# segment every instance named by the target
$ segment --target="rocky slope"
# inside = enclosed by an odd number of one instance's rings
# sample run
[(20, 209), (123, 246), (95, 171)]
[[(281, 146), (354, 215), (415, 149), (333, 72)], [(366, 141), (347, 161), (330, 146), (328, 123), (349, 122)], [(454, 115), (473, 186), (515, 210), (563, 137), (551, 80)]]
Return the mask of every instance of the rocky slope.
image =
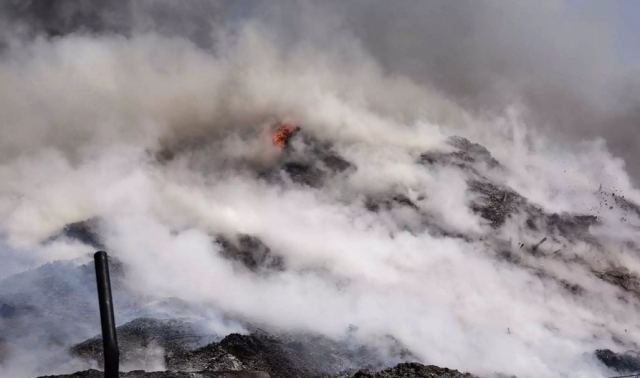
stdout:
[[(355, 195), (341, 188), (358, 169), (358, 165), (337, 152), (339, 148), (304, 133), (304, 129), (287, 140), (280, 155), (268, 166), (256, 166), (246, 162), (214, 162), (210, 164), (233, 164), (235, 169), (255, 177), (268, 185), (296, 190), (327, 191), (342, 201), (356, 204), (373, 219), (393, 223), (392, 238), (403, 233), (410, 235), (427, 234), (439, 240), (452, 239), (474, 246), (501, 269), (511, 269), (525, 273), (542, 284), (556, 288), (577, 304), (589, 298), (607, 295), (625, 303), (640, 300), (640, 278), (636, 272), (621, 265), (614, 255), (605, 252), (602, 242), (592, 230), (603, 223), (598, 213), (552, 212), (526, 198), (501, 179), (505, 167), (483, 146), (460, 137), (449, 137), (445, 147), (417, 154), (413, 168), (427, 170), (450, 169), (465, 178), (468, 211), (481, 219), (482, 231), (464, 232), (444, 221), (423, 204), (430, 193), (413, 193), (396, 186)], [(129, 371), (125, 377), (410, 377), (473, 377), (468, 373), (415, 363), (421, 359), (392, 335), (382, 334), (384, 341), (372, 346), (355, 340), (330, 338), (312, 333), (289, 333), (257, 323), (240, 314), (216, 308), (227, 323), (242, 333), (212, 333), (196, 320), (211, 307), (199, 307), (179, 298), (150, 298), (126, 285), (130, 267), (115, 258), (111, 260), (118, 321), (122, 363), (123, 367), (151, 366), (164, 372)], [(98, 337), (82, 340), (95, 333), (98, 322), (93, 281), (93, 266), (84, 262), (57, 262), (0, 280), (0, 362), (9, 355), (4, 350), (25, 333), (67, 349), (87, 366), (99, 367), (101, 345)], [(239, 274), (263, 280), (311, 270), (256, 235), (226, 229), (207, 233), (213, 250)], [(67, 224), (42, 243), (80, 243), (91, 249), (112, 249), (108, 242), (108, 223), (98, 214), (91, 218)], [(635, 355), (592, 348), (587, 358), (603, 370), (626, 373), (640, 370)], [(622, 212), (628, 220), (640, 219), (640, 207), (622, 196), (602, 191), (598, 194), (609, 210)], [(602, 349), (617, 344), (619, 352), (640, 347), (630, 335), (604, 330), (595, 343), (602, 343)], [(178, 147), (153, 163), (161, 166), (170, 165), (185, 152)], [(348, 285), (349, 280), (322, 269), (317, 270), (336, 286)], [(101, 375), (96, 369), (60, 377), (91, 377)], [(575, 246), (600, 252), (596, 258), (577, 252)], [(637, 241), (627, 239), (624, 244), (629, 250), (640, 251)], [(35, 323), (44, 325), (37, 335), (29, 329)], [(200, 147), (189, 144), (187, 150), (195, 155)], [(561, 332), (548, 324), (548, 332)]]
[[(288, 377), (334, 377), (338, 378), (357, 377), (425, 377), (460, 378), (473, 376), (452, 370), (412, 363), (400, 363), (396, 367), (375, 371), (393, 360), (406, 360), (416, 358), (398, 344), (390, 357), (383, 359), (379, 352), (368, 347), (333, 341), (321, 336), (300, 334), (289, 334), (271, 335), (261, 330), (245, 335), (230, 334), (218, 341), (204, 344), (205, 337), (190, 323), (185, 321), (140, 318), (117, 328), (122, 365), (126, 365), (149, 358), (149, 351), (160, 350), (166, 371), (160, 372), (129, 371), (123, 377)], [(101, 339), (96, 337), (78, 344), (71, 348), (72, 355), (95, 364), (102, 364)], [(56, 377), (92, 377), (102, 375), (98, 370), (89, 370), (68, 375), (61, 375)]]

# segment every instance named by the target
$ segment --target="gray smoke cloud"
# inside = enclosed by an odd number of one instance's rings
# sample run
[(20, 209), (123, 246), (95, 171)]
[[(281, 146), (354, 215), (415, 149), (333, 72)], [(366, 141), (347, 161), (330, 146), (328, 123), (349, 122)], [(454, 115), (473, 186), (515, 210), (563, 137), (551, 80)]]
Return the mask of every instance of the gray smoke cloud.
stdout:
[(624, 158), (632, 175), (639, 177), (640, 157), (635, 153), (639, 140), (636, 132), (639, 112), (637, 66), (625, 61), (618, 33), (622, 3), (590, 1), (577, 3), (569, 1), (508, 2), (489, 0), (452, 2), (443, 0), (427, 1), (408, 0), (397, 2), (373, 1), (326, 2), (286, 1), (268, 5), (253, 1), (192, 1), (187, 5), (164, 1), (48, 1), (38, 2), (13, 0), (4, 4), (6, 18), (24, 27), (54, 35), (75, 32), (113, 32), (126, 34), (148, 31), (187, 38), (200, 46), (211, 47), (215, 44), (214, 30), (221, 25), (229, 25), (248, 18), (264, 20), (276, 31), (278, 43), (285, 44), (307, 39), (324, 40), (324, 47), (338, 38), (352, 39), (390, 74), (407, 76), (415, 82), (436, 89), (452, 100), (480, 114), (501, 114), (508, 106), (520, 105), (531, 125), (564, 138), (568, 143), (600, 137), (605, 139), (614, 153)]
[(637, 154), (639, 102), (638, 63), (625, 59), (626, 50), (634, 47), (623, 45), (619, 32), (624, 3), (589, 1), (578, 2), (562, 1), (513, 2), (485, 0), (476, 1), (408, 1), (394, 2), (349, 1), (332, 4), (344, 20), (343, 27), (355, 34), (365, 47), (388, 72), (410, 76), (414, 81), (435, 87), (457, 102), (479, 113), (499, 113), (512, 104), (524, 106), (530, 125), (565, 138), (567, 142), (603, 137), (614, 153), (626, 159), (629, 170), (637, 178), (640, 174), (640, 158)]
[[(636, 157), (617, 140), (633, 141), (633, 71), (616, 58), (609, 6), (589, 3), (578, 16), (566, 2), (321, 2), (289, 1), (276, 3), (207, 1), (181, 2), (157, 1), (14, 1), (3, 3), (0, 60), (0, 233), (0, 279), (58, 259), (74, 265), (86, 261), (87, 246), (75, 241), (47, 239), (68, 223), (100, 216), (106, 245), (129, 269), (122, 288), (147, 300), (173, 298), (279, 329), (316, 332), (338, 340), (349, 332), (368, 345), (390, 334), (423, 361), (488, 375), (506, 373), (521, 376), (599, 376), (607, 373), (590, 354), (598, 347), (637, 348), (636, 297), (603, 281), (596, 273), (623, 266), (636, 273), (640, 268), (636, 238), (640, 218), (624, 209), (603, 204), (603, 192), (613, 191), (638, 204), (640, 196), (617, 153), (631, 161)], [(518, 213), (497, 231), (470, 209), (469, 181), (480, 177), (512, 188), (548, 214), (596, 214), (600, 223), (588, 229), (596, 240), (550, 239), (540, 248), (544, 258), (517, 252), (540, 241), (540, 233), (524, 226), (526, 216)], [(280, 153), (270, 142), (270, 126), (281, 120), (303, 124), (304, 134), (329, 144), (357, 168), (328, 178), (322, 189), (296, 184), (285, 176), (271, 181), (258, 174), (279, 163)], [(223, 256), (212, 234), (254, 234), (285, 259), (286, 270), (262, 276), (239, 269)], [(422, 153), (447, 154), (454, 150), (446, 138), (460, 134), (484, 144), (501, 164), (499, 169), (480, 164), (472, 170), (415, 164)], [(29, 376), (54, 368), (71, 371), (49, 362), (66, 360), (54, 352), (74, 341), (72, 336), (58, 344), (35, 347), (30, 339), (18, 343), (0, 367), (0, 375)], [(371, 212), (366, 200), (400, 194), (414, 207)], [(521, 265), (507, 263), (497, 256), (506, 250), (521, 254)], [(212, 329), (235, 330), (216, 315), (207, 317)], [(565, 289), (573, 283), (587, 294), (577, 297)], [(559, 143), (556, 132), (568, 138)]]

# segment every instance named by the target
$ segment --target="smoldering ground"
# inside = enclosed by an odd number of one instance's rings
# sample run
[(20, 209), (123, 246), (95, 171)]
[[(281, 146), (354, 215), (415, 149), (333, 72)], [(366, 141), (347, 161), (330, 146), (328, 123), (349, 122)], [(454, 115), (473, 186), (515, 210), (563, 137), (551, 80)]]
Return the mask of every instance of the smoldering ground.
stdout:
[[(506, 373), (521, 376), (599, 376), (606, 371), (591, 354), (597, 348), (637, 349), (636, 294), (611, 284), (606, 272), (622, 267), (638, 272), (637, 231), (640, 220), (629, 206), (640, 201), (622, 159), (611, 154), (602, 139), (575, 138), (559, 143), (543, 126), (556, 125), (577, 136), (582, 116), (553, 101), (553, 107), (535, 100), (557, 98), (589, 107), (604, 119), (619, 109), (600, 100), (617, 91), (629, 70), (616, 65), (602, 18), (592, 52), (582, 47), (586, 22), (578, 17), (551, 37), (548, 15), (562, 20), (567, 5), (550, 1), (541, 5), (406, 3), (398, 5), (291, 2), (274, 5), (198, 1), (189, 5), (158, 1), (81, 3), (65, 2), (12, 2), (5, 6), (0, 71), (0, 211), (5, 292), (14, 293), (14, 274), (58, 259), (75, 266), (86, 262), (91, 247), (72, 240), (50, 239), (66, 224), (99, 216), (104, 245), (127, 267), (121, 290), (148, 304), (172, 297), (182, 302), (171, 310), (203, 319), (219, 334), (243, 327), (225, 322), (223, 314), (277, 329), (320, 333), (336, 340), (349, 335), (369, 345), (391, 335), (422, 361), (484, 374)], [(6, 374), (27, 376), (52, 369), (69, 371), (83, 365), (66, 356), (66, 347), (91, 335), (91, 319), (74, 319), (73, 327), (57, 330), (54, 343), (46, 329), (35, 337), (4, 336), (9, 351), (0, 366)], [(217, 235), (254, 234), (283, 259), (283, 269), (264, 273), (237, 268), (212, 240)], [(284, 154), (269, 141), (272, 125), (280, 121), (295, 122), (312, 142), (293, 138), (293, 151), (324, 174), (321, 183), (300, 183), (279, 168)], [(471, 190), (506, 186), (528, 201), (501, 191), (501, 202), (521, 206), (496, 229), (472, 206), (485, 192)], [(551, 216), (598, 215), (585, 236), (553, 231), (545, 222), (561, 222)], [(496, 161), (465, 157), (447, 138), (462, 134), (487, 147)], [(350, 166), (334, 173), (313, 154), (325, 143)], [(531, 254), (526, 253), (547, 234), (526, 222), (528, 213), (555, 233)], [(524, 71), (543, 58), (555, 63), (532, 75)], [(479, 33), (466, 46), (446, 48), (467, 37), (469, 24)], [(147, 305), (120, 315), (125, 318), (154, 311)], [(593, 59), (575, 72), (569, 62)], [(625, 136), (631, 129), (622, 125), (614, 132)], [(605, 69), (621, 75), (609, 81)], [(401, 24), (409, 30), (386, 30)]]

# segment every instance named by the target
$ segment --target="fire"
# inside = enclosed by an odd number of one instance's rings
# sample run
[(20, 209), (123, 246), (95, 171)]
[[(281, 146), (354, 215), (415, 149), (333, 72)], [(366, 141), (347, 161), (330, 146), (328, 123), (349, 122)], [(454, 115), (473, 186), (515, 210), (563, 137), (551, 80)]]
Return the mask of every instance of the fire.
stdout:
[(274, 145), (282, 149), (283, 149), (287, 146), (290, 139), (301, 127), (291, 124), (287, 123), (279, 123), (277, 129), (273, 132), (272, 137), (272, 141)]

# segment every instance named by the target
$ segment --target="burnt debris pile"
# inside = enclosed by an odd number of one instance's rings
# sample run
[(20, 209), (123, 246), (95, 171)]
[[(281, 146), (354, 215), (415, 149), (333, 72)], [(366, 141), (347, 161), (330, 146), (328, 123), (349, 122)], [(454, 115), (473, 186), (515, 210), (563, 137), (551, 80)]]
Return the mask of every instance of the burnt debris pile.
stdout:
[[(605, 210), (588, 213), (553, 212), (529, 199), (501, 178), (506, 167), (481, 145), (461, 137), (450, 137), (444, 148), (417, 152), (409, 163), (416, 169), (429, 173), (445, 168), (464, 178), (465, 209), (478, 220), (479, 228), (467, 232), (449, 224), (429, 206), (431, 191), (394, 185), (354, 193), (344, 189), (363, 167), (362, 162), (342, 150), (340, 146), (307, 133), (304, 128), (288, 126), (274, 134), (273, 142), (278, 154), (268, 165), (238, 164), (234, 167), (265, 185), (314, 193), (332, 193), (340, 201), (356, 208), (369, 220), (392, 224), (390, 236), (428, 234), (436, 238), (448, 238), (475, 246), (475, 250), (501, 269), (513, 269), (530, 275), (532, 283), (554, 287), (577, 302), (597, 295), (622, 301), (640, 300), (640, 279), (637, 273), (623, 265), (604, 249), (594, 230), (602, 225), (602, 212), (614, 208), (625, 212), (625, 222), (640, 216), (640, 206), (619, 194), (600, 191)], [(118, 260), (117, 247), (111, 246), (105, 232), (111, 221), (100, 213), (90, 218), (69, 223), (42, 241), (43, 245), (65, 243), (91, 250), (101, 248), (115, 251), (111, 268), (118, 319), (124, 323), (117, 329), (124, 377), (332, 377), (389, 378), (430, 377), (453, 378), (474, 377), (470, 373), (417, 363), (425, 361), (391, 335), (383, 334), (383, 341), (370, 343), (348, 336), (332, 338), (309, 332), (287, 332), (210, 303), (206, 306), (188, 303), (179, 298), (150, 299), (126, 283), (131, 271), (127, 264)], [(0, 280), (0, 363), (11, 356), (11, 346), (20, 343), (24, 334), (66, 349), (73, 360), (90, 369), (59, 377), (98, 377), (103, 363), (100, 338), (95, 336), (95, 325), (99, 324), (95, 294), (92, 265), (79, 260), (70, 262), (56, 262)], [(226, 230), (207, 230), (205, 235), (213, 252), (236, 273), (252, 280), (286, 280), (291, 275), (308, 273), (312, 269), (319, 277), (329, 277), (332, 285), (349, 285), (348, 279), (332, 275), (327, 269), (306, 267), (266, 235)], [(606, 349), (585, 352), (599, 363), (603, 370), (623, 373), (640, 371), (640, 360), (634, 352), (618, 353)], [(600, 334), (601, 348), (640, 349), (628, 333), (617, 332), (608, 338)], [(209, 331), (202, 321), (211, 310), (223, 318), (227, 331), (218, 333)], [(154, 159), (153, 165), (172, 165), (186, 152), (179, 149), (171, 152), (171, 158)], [(592, 258), (585, 251), (596, 251), (598, 257)], [(28, 328), (37, 323), (42, 326), (36, 331)], [(637, 248), (633, 241), (628, 241), (629, 248)], [(227, 159), (222, 164), (237, 164)], [(560, 332), (549, 325), (550, 332)]]
[[(318, 335), (302, 334), (270, 334), (258, 328), (248, 334), (230, 334), (220, 339), (214, 335), (203, 337), (201, 328), (189, 321), (140, 318), (118, 327), (123, 365), (150, 358), (149, 350), (161, 348), (163, 355), (163, 364), (166, 370), (150, 372), (138, 370), (122, 373), (124, 377), (277, 377), (333, 377), (337, 378), (358, 377), (418, 378), (423, 377), (460, 378), (474, 376), (453, 370), (414, 363), (401, 363), (391, 368), (383, 368), (389, 361), (415, 359), (410, 352), (395, 342), (389, 352), (394, 354), (383, 357), (380, 352), (372, 348), (334, 341)], [(94, 363), (101, 364), (101, 341), (98, 336), (71, 347), (72, 355)], [(100, 376), (101, 372), (97, 370), (87, 370), (69, 375), (60, 375), (55, 377), (89, 377)], [(207, 343), (207, 338), (219, 340)]]
[(221, 251), (221, 255), (254, 272), (262, 271), (267, 272), (272, 270), (281, 271), (285, 270), (285, 265), (283, 257), (272, 252), (271, 250), (262, 240), (255, 236), (241, 234), (233, 237), (218, 236), (215, 240), (215, 243), (220, 246)]
[(623, 353), (616, 353), (608, 349), (595, 350), (595, 355), (600, 362), (615, 371), (621, 374), (635, 374), (640, 372), (640, 353), (628, 351)]

